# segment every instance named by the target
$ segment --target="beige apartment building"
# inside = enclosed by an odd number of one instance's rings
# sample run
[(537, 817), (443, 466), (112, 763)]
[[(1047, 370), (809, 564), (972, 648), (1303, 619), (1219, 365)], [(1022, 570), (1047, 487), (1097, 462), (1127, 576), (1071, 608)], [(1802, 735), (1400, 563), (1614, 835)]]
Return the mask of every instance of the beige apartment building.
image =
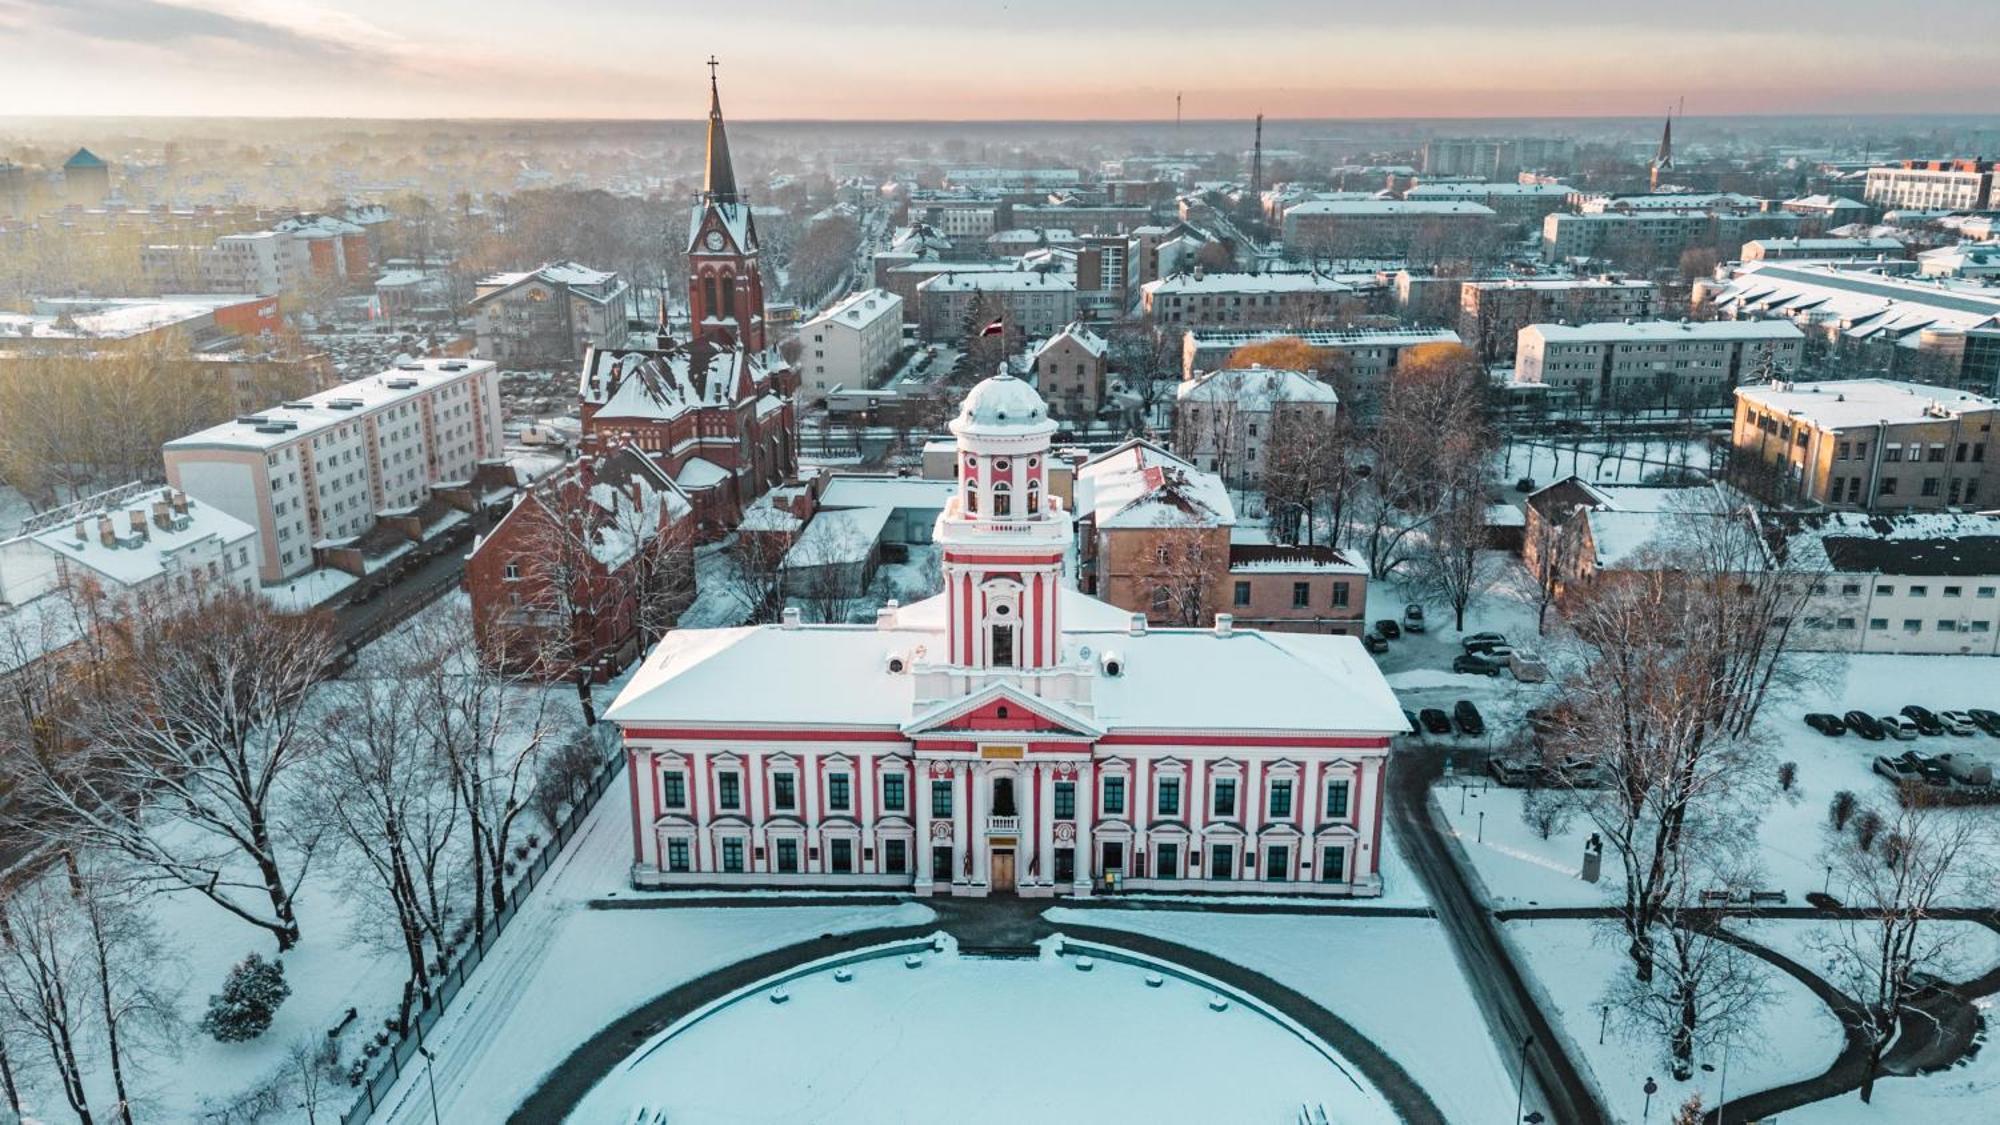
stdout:
[(799, 393), (806, 402), (821, 402), (836, 386), (852, 390), (872, 388), (897, 356), (903, 341), (903, 302), (897, 295), (881, 289), (869, 289), (849, 296), (800, 326)]
[(1993, 206), (1994, 162), (1974, 159), (1947, 159), (1943, 160), (1905, 160), (1895, 165), (1868, 169), (1863, 200), (1884, 210), (1906, 209), (1927, 210), (1983, 210)]
[(1878, 379), (1808, 383), (1778, 382), (1737, 388), (1728, 476), (1737, 486), (1771, 503), (1866, 511), (1924, 511), (1991, 506), (2000, 492), (1990, 448), (2000, 402), (1982, 395), (1940, 387)]
[(1366, 597), (1368, 573), (1365, 566), (1332, 547), (1234, 544), (1229, 549), (1229, 594), (1227, 610), (1237, 625), (1275, 631), (1329, 633), (1359, 636), (1366, 632)]
[(1144, 284), (1140, 306), (1145, 317), (1159, 327), (1291, 326), (1296, 327), (1331, 326), (1344, 322), (1364, 310), (1365, 300), (1353, 286), (1316, 272), (1241, 273), (1208, 272), (1197, 267), (1193, 272), (1177, 273)]
[(1108, 366), (1108, 343), (1104, 338), (1081, 323), (1072, 323), (1037, 347), (1032, 357), (1036, 388), (1048, 404), (1052, 415), (1067, 419), (1089, 419), (1095, 417), (1103, 402)]
[(1134, 439), (1078, 467), (1073, 484), (1078, 518), (1080, 577), (1084, 592), (1132, 612), (1144, 614), (1155, 625), (1210, 624), (1228, 595), (1225, 589), (1230, 553), (1230, 530), (1235, 521), (1233, 503), (1220, 478), (1143, 439)]
[(1487, 362), (1513, 358), (1520, 330), (1532, 324), (1578, 324), (1651, 318), (1661, 310), (1659, 287), (1655, 282), (1604, 277), (1594, 278), (1466, 281), (1459, 286), (1458, 338)]
[(1794, 375), (1802, 359), (1804, 334), (1787, 321), (1654, 321), (1620, 322), (1574, 325), (1536, 324), (1519, 331), (1514, 377), (1518, 383), (1541, 384), (1579, 403), (1648, 407), (1725, 403), (1738, 384)]
[(1443, 256), (1475, 257), (1484, 252), (1495, 235), (1500, 219), (1491, 207), (1463, 200), (1336, 200), (1301, 203), (1286, 210), (1281, 227), (1286, 255), (1296, 258), (1433, 258)]

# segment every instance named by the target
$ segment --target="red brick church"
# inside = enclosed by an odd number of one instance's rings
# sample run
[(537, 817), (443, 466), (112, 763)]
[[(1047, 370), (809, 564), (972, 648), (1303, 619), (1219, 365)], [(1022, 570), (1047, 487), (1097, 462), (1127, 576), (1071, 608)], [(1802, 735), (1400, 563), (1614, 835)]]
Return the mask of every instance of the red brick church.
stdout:
[(694, 205), (688, 248), (689, 337), (678, 341), (669, 334), (663, 302), (657, 345), (651, 348), (591, 348), (585, 357), (579, 383), (584, 453), (601, 455), (626, 446), (640, 448), (660, 464), (694, 503), (695, 517), (706, 534), (716, 534), (734, 525), (750, 501), (795, 472), (797, 419), (791, 395), (797, 379), (767, 343), (758, 238), (751, 210), (736, 184), (716, 83), (712, 72), (704, 189)]

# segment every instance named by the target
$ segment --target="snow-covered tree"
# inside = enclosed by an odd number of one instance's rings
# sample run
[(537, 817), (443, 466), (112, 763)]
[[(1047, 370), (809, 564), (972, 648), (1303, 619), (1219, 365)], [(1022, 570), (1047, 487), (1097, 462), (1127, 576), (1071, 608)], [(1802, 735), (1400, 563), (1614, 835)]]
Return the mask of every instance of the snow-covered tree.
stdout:
[(226, 977), (220, 993), (212, 994), (200, 1023), (200, 1029), (220, 1042), (239, 1042), (258, 1038), (268, 1029), (278, 1008), (291, 993), (281, 962), (266, 960), (254, 951), (232, 968)]

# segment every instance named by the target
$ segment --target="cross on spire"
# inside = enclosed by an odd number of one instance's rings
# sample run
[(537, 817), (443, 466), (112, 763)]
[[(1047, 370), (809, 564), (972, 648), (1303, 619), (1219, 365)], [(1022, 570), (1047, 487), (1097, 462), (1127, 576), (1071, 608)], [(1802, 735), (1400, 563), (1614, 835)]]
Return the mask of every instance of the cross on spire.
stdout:
[(707, 59), (706, 64), (711, 72), (711, 84), (713, 90), (717, 85), (717, 68), (719, 65), (719, 60), (712, 55)]

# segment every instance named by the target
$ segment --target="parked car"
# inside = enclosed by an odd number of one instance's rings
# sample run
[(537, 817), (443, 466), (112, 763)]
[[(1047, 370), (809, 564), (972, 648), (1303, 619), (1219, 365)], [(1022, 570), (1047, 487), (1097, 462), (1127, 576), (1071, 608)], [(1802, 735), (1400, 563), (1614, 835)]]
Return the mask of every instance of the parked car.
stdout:
[(1380, 635), (1371, 629), (1362, 638), (1362, 642), (1366, 651), (1375, 654), (1386, 653), (1389, 649), (1388, 642)]
[(1506, 644), (1508, 639), (1503, 634), (1496, 632), (1479, 632), (1462, 637), (1461, 644), (1466, 651), (1472, 651), (1474, 645)]
[(1880, 741), (1886, 738), (1887, 734), (1873, 716), (1861, 710), (1852, 710), (1841, 716), (1847, 727), (1863, 739), (1871, 741)]
[(1374, 630), (1385, 638), (1390, 640), (1397, 639), (1401, 636), (1401, 628), (1395, 620), (1385, 618), (1375, 622)]
[(1979, 787), (1991, 786), (1993, 779), (1992, 766), (1983, 758), (1968, 754), (1947, 753), (1935, 756), (1932, 761), (1944, 768), (1953, 781), (1963, 785)]
[(1452, 672), (1457, 673), (1474, 674), (1496, 676), (1506, 666), (1502, 663), (1484, 656), (1472, 654), (1464, 654), (1455, 658), (1452, 664)]
[(1992, 736), (2000, 738), (2000, 713), (1988, 709), (1972, 708), (1964, 712), (1976, 724)]
[(1411, 604), (1405, 607), (1401, 626), (1408, 632), (1413, 633), (1421, 633), (1426, 631), (1425, 609), (1419, 604)]
[(1804, 716), (1804, 722), (1815, 730), (1828, 737), (1841, 736), (1844, 732), (1847, 726), (1840, 717), (1826, 713), (1811, 713)]
[(1937, 719), (1946, 734), (1959, 737), (1970, 737), (1980, 732), (1978, 724), (1965, 711), (1950, 710), (1937, 713)]
[(1525, 787), (1537, 781), (1541, 773), (1539, 766), (1529, 759), (1509, 756), (1498, 756), (1489, 759), (1487, 765), (1488, 774), (1499, 784), (1505, 787)]
[(1529, 650), (1515, 649), (1509, 654), (1508, 661), (1515, 678), (1518, 682), (1537, 683), (1546, 682), (1550, 675), (1547, 665), (1538, 655)]
[(1876, 717), (1886, 736), (1899, 741), (1913, 741), (1919, 737), (1919, 729), (1913, 721), (1901, 715), (1882, 715)]
[(1878, 756), (1873, 759), (1871, 766), (1874, 773), (1895, 782), (1915, 782), (1922, 778), (1923, 772), (1915, 754), (1907, 752), (1896, 756)]
[(1936, 736), (1944, 733), (1943, 727), (1934, 713), (1923, 707), (1915, 705), (1907, 705), (1900, 710), (1899, 714), (1908, 719), (1915, 725), (1919, 733), (1926, 736)]
[(1426, 731), (1432, 734), (1449, 734), (1452, 730), (1452, 723), (1449, 715), (1443, 710), (1439, 708), (1424, 708), (1420, 713), (1419, 717)]
[(1515, 650), (1511, 644), (1483, 642), (1466, 650), (1468, 654), (1483, 656), (1501, 662), (1507, 661)]
[(1453, 716), (1460, 731), (1468, 736), (1479, 737), (1485, 733), (1486, 727), (1482, 716), (1474, 704), (1468, 700), (1460, 700), (1454, 705)]
[(1550, 780), (1575, 788), (1602, 788), (1605, 782), (1596, 762), (1582, 755), (1569, 755), (1555, 762), (1545, 772)]
[(1409, 733), (1415, 735), (1423, 733), (1423, 729), (1416, 713), (1406, 708), (1403, 713), (1409, 728)]
[(1546, 735), (1561, 730), (1567, 721), (1565, 715), (1560, 709), (1552, 707), (1531, 707), (1524, 714), (1524, 718), (1530, 729), (1535, 735)]

